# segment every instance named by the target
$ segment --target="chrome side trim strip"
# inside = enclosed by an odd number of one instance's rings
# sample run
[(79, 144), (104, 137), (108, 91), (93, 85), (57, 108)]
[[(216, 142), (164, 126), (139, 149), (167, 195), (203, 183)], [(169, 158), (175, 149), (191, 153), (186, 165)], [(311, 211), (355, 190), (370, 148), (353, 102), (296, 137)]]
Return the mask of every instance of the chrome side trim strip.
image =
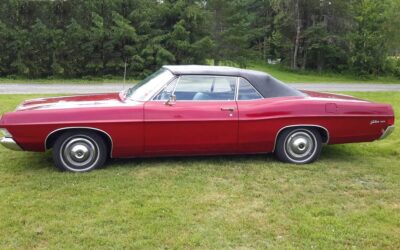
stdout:
[(386, 138), (391, 134), (394, 132), (395, 128), (395, 127), (393, 124), (392, 126), (388, 126), (383, 133), (379, 139), (380, 140), (382, 140)]
[(277, 143), (278, 135), (285, 129), (295, 127), (315, 127), (320, 128), (326, 131), (327, 135), (327, 139), (324, 143), (326, 146), (329, 142), (330, 136), (328, 129), (322, 126), (313, 124), (298, 124), (294, 125), (289, 125), (282, 128), (278, 131), (275, 137), (274, 145), (272, 153), (273, 152), (275, 152), (275, 148)]
[(110, 157), (112, 158), (113, 146), (114, 144), (112, 138), (108, 133), (103, 130), (97, 128), (91, 127), (64, 127), (55, 130), (51, 132), (47, 135), (45, 140), (44, 142), (44, 146), (45, 150), (49, 150), (48, 149), (46, 145), (47, 145), (47, 141), (50, 136), (55, 133), (63, 130), (76, 129), (83, 129), (92, 130), (103, 133), (104, 134), (110, 139), (111, 143), (110, 153)]
[(4, 146), (5, 148), (16, 151), (23, 151), (23, 150), (14, 140), (14, 139), (8, 137), (4, 137), (0, 139), (0, 144)]

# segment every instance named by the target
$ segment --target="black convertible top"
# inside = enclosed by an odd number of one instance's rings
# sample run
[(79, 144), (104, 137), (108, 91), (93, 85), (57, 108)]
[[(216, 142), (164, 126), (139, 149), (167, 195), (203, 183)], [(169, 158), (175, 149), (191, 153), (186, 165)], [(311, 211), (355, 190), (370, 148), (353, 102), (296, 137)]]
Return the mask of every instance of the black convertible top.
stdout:
[(217, 66), (189, 65), (167, 65), (162, 67), (177, 75), (210, 75), (229, 76), (242, 77), (248, 80), (257, 90), (265, 98), (277, 97), (292, 96), (304, 96), (305, 94), (293, 88), (286, 85), (268, 74), (262, 72), (251, 70), (247, 70), (233, 67)]

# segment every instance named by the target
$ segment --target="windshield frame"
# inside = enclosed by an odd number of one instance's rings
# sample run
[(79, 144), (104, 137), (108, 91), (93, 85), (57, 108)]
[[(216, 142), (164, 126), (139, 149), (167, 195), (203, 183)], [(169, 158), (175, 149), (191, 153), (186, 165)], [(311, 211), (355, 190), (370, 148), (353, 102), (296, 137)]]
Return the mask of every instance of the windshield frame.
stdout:
[(161, 68), (141, 81), (131, 87), (127, 89), (122, 91), (121, 94), (125, 100), (138, 101), (147, 101), (151, 99), (156, 93), (173, 79), (176, 77), (172, 72), (165, 68)]

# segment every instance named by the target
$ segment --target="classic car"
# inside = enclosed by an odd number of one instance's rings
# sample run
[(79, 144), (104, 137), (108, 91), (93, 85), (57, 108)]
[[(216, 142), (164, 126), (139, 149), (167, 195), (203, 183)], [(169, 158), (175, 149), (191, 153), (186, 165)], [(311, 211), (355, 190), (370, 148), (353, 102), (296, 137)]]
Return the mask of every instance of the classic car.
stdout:
[(109, 157), (114, 158), (197, 155), (251, 154), (274, 153), (279, 160), (290, 163), (301, 164), (314, 162), (320, 155), (323, 145), (362, 142), (369, 142), (387, 137), (394, 129), (394, 112), (390, 105), (371, 102), (344, 95), (297, 90), (283, 83), (266, 73), (229, 67), (185, 65), (187, 66), (165, 66), (139, 83), (119, 93), (69, 96), (28, 100), (19, 105), (14, 111), (1, 116), (0, 125), (4, 135), (0, 143), (9, 149), (42, 152), (52, 149), (55, 164), (59, 169), (76, 172), (85, 172), (102, 166)]

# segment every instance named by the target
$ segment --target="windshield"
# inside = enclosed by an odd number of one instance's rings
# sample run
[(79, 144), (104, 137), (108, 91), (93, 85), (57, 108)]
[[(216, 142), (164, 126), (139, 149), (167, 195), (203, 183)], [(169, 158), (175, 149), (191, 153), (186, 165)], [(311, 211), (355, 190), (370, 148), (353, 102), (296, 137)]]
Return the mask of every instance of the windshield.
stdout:
[(124, 91), (123, 94), (126, 99), (137, 101), (146, 101), (155, 94), (158, 90), (172, 79), (175, 77), (171, 72), (167, 70), (162, 68), (149, 76), (132, 87)]

